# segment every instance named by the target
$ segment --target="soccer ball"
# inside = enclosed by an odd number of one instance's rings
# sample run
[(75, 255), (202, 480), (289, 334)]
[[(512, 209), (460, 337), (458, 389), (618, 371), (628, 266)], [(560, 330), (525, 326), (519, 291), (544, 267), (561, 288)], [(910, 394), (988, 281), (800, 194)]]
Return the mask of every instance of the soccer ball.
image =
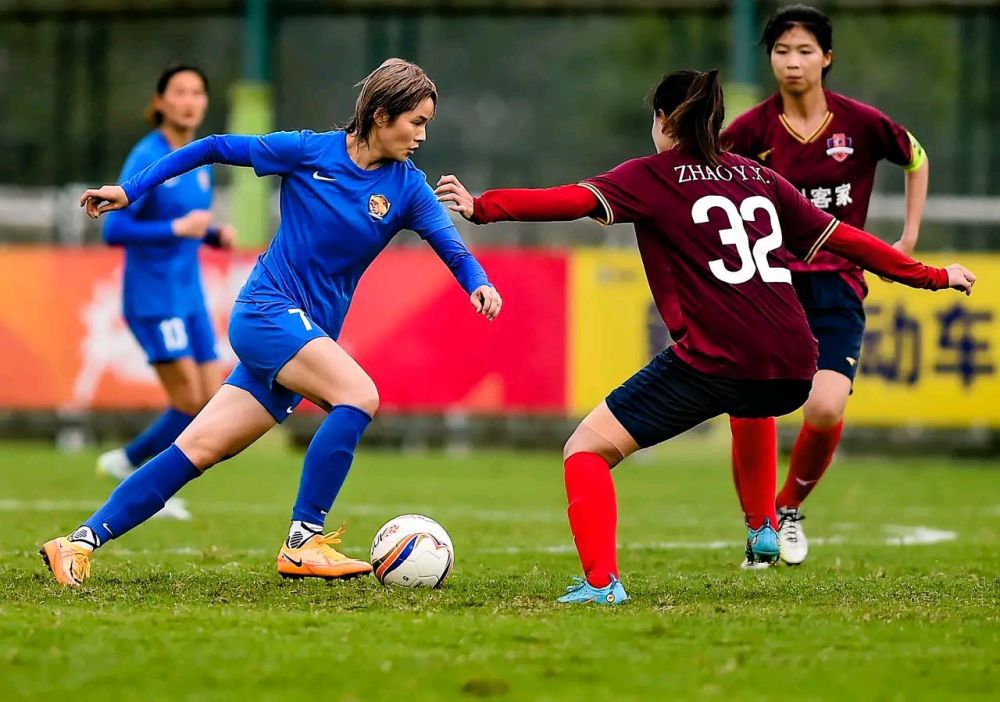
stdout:
[(381, 527), (374, 538), (371, 548), (371, 560), (376, 578), (384, 585), (397, 585), (407, 587), (442, 587), (454, 564), (454, 549), (449, 535), (440, 524), (426, 516), (411, 514), (394, 518)]

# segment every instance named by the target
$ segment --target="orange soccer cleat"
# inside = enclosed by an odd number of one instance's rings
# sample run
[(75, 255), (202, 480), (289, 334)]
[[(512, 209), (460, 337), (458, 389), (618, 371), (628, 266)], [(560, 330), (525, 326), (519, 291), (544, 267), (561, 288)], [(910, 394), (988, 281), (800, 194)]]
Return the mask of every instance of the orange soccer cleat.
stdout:
[(44, 561), (60, 584), (71, 587), (76, 587), (89, 577), (90, 571), (90, 560), (91, 550), (70, 541), (68, 537), (59, 537), (45, 543), (39, 551)]
[(335, 532), (324, 535), (317, 534), (309, 538), (297, 548), (290, 547), (287, 542), (283, 543), (276, 560), (277, 570), (281, 576), (293, 578), (306, 577), (317, 577), (327, 579), (337, 579), (350, 578), (372, 573), (372, 566), (367, 562), (350, 558), (332, 548), (332, 544), (339, 544), (344, 530), (343, 526)]

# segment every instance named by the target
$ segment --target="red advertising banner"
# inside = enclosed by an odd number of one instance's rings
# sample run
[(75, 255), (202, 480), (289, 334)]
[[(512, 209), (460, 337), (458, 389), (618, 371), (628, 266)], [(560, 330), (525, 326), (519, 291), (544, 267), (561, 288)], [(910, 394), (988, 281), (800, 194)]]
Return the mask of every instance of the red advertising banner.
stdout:
[[(383, 253), (362, 280), (340, 341), (376, 381), (384, 409), (397, 411), (564, 412), (566, 407), (566, 328), (567, 254), (529, 251), (484, 252), (479, 256), (506, 301), (503, 314), (493, 324), (474, 314), (469, 301), (442, 263), (427, 249), (394, 248)], [(116, 250), (17, 247), (0, 249), (0, 407), (15, 409), (54, 409), (65, 408), (136, 409), (162, 407), (165, 399), (143, 354), (121, 317), (121, 252)], [(230, 364), (236, 361), (223, 335), (231, 306), (255, 259), (255, 254), (205, 251), (202, 260), (206, 296), (219, 333), (220, 356)]]

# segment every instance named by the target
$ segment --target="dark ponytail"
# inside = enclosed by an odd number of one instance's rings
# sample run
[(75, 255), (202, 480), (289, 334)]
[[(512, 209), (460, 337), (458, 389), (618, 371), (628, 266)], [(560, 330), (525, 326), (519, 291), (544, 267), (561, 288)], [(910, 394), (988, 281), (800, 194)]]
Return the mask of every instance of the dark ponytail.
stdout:
[(652, 106), (655, 114), (662, 112), (667, 118), (668, 132), (676, 141), (682, 150), (695, 154), (710, 164), (717, 165), (723, 150), (720, 141), (720, 133), (725, 116), (724, 95), (718, 76), (718, 70), (714, 69), (706, 72), (682, 70), (665, 75), (653, 93)]

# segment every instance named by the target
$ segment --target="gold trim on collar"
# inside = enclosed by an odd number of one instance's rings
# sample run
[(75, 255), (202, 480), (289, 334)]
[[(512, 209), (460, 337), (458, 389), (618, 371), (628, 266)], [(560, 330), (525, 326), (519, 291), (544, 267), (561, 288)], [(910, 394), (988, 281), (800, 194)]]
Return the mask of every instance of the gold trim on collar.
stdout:
[(789, 123), (784, 113), (779, 113), (779, 120), (788, 133), (799, 142), (803, 144), (807, 144), (814, 141), (824, 132), (831, 122), (834, 115), (831, 111), (827, 111), (826, 115), (822, 122), (814, 132), (807, 139), (800, 135)]

